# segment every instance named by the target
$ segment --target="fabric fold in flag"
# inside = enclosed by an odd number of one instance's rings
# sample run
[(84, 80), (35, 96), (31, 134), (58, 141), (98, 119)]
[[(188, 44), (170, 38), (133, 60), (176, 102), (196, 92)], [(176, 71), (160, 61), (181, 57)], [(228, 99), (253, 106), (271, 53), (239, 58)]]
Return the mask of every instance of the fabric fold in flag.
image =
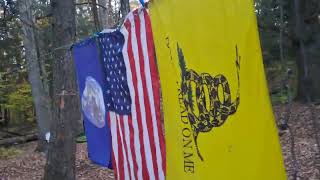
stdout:
[(107, 115), (105, 103), (105, 90), (105, 76), (101, 60), (99, 54), (99, 48), (95, 39), (88, 39), (73, 46), (73, 54), (75, 62), (81, 105), (84, 121), (84, 128), (87, 139), (88, 153), (89, 158), (94, 162), (102, 166), (111, 168), (111, 159), (112, 149), (110, 129), (106, 119)]
[(115, 172), (117, 179), (123, 180), (136, 180), (150, 179), (161, 180), (165, 179), (166, 160), (165, 159), (165, 147), (164, 136), (160, 120), (160, 84), (157, 69), (150, 20), (148, 15), (145, 9), (137, 9), (129, 14), (126, 18), (123, 26), (119, 29), (112, 32), (104, 33), (100, 34), (98, 38), (102, 54), (102, 58), (105, 71), (106, 91), (106, 110), (111, 130)]

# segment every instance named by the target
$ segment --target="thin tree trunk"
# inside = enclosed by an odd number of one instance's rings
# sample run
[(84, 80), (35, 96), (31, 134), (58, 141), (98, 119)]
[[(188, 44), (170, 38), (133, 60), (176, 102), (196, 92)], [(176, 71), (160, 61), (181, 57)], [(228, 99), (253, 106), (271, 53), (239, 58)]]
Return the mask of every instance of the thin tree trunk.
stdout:
[[(107, 9), (105, 9), (99, 6), (99, 17), (101, 28), (106, 29), (110, 27), (109, 25), (108, 18), (108, 14)], [(98, 0), (99, 5), (101, 5), (105, 7), (107, 7), (107, 0)]]
[(114, 19), (113, 8), (111, 2), (113, 0), (107, 0), (107, 8), (108, 22), (108, 27), (111, 28), (114, 24)]
[(76, 84), (74, 65), (69, 45), (74, 42), (76, 33), (75, 12), (75, 7), (74, 0), (52, 0), (51, 2), (53, 17), (52, 21), (55, 52), (53, 52), (54, 59), (53, 66), (53, 112), (52, 133), (52, 137), (50, 140), (44, 179), (47, 180), (75, 180), (75, 152), (76, 148), (75, 139), (75, 125), (80, 117)]
[(97, 32), (101, 30), (101, 26), (100, 25), (98, 12), (97, 5), (97, 0), (91, 0), (92, 2), (91, 4), (93, 16), (94, 21), (95, 29)]
[(283, 4), (283, 0), (279, 0), (280, 14), (280, 24), (279, 41), (280, 57), (281, 62), (282, 66), (282, 71), (283, 73), (285, 69), (284, 69), (286, 65), (284, 57), (283, 39), (284, 25), (284, 13)]
[(47, 106), (49, 98), (44, 88), (44, 85), (41, 79), (41, 76), (39, 62), (37, 49), (38, 49), (36, 40), (35, 31), (30, 25), (34, 25), (34, 22), (31, 8), (32, 0), (20, 0), (19, 3), (20, 18), (23, 19), (22, 28), (22, 34), (23, 42), (25, 50), (25, 54), (27, 63), (28, 78), (31, 85), (34, 104), (35, 105), (36, 117), (39, 129), (39, 139), (38, 150), (43, 152), (46, 148), (45, 135), (50, 129), (51, 116), (50, 107)]
[(299, 48), (300, 58), (297, 58), (298, 72), (299, 79), (298, 86), (298, 98), (302, 100), (302, 98), (308, 102), (312, 101), (311, 100), (310, 92), (311, 84), (309, 74), (309, 69), (306, 51), (305, 45), (303, 37), (304, 36), (303, 32), (303, 28), (302, 26), (303, 24), (301, 11), (300, 6), (301, 6), (300, 1), (301, 0), (294, 0), (294, 7), (296, 19), (296, 25), (295, 29), (296, 31), (296, 35), (298, 39), (299, 44)]

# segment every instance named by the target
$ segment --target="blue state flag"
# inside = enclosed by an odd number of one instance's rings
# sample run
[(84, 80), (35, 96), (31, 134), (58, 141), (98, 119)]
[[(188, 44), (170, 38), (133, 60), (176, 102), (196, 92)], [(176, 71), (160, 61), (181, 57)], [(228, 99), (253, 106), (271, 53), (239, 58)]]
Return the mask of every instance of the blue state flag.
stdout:
[(95, 163), (107, 167), (111, 167), (111, 159), (112, 149), (110, 128), (107, 122), (107, 118), (105, 94), (105, 75), (99, 53), (99, 48), (95, 38), (92, 38), (74, 45), (72, 49), (76, 68), (82, 112), (84, 119), (84, 126), (87, 139), (88, 151), (89, 158)]

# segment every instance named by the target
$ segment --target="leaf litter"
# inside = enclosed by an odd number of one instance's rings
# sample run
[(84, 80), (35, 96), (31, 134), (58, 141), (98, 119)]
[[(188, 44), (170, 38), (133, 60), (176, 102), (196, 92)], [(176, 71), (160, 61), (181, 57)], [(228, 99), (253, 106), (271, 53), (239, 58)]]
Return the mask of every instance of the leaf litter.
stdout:
[[(316, 131), (313, 125), (312, 117), (320, 121), (320, 106), (315, 107), (313, 113), (312, 112), (309, 105), (300, 103), (293, 103), (290, 109), (290, 116), (288, 124), (294, 136), (290, 135), (289, 129), (279, 130), (279, 134), (288, 180), (293, 180), (294, 173), (297, 172), (297, 180), (320, 180), (319, 166), (316, 161), (318, 156), (320, 158), (319, 148), (316, 142)], [(35, 152), (37, 142), (32, 142), (21, 145), (13, 146), (8, 149), (0, 148), (0, 180), (38, 180), (42, 179), (46, 159), (44, 153)], [(76, 178), (79, 180), (112, 180), (115, 178), (112, 170), (94, 164), (88, 159), (86, 142), (81, 144), (77, 144), (76, 161)], [(288, 119), (288, 114), (287, 105), (279, 104), (273, 107), (277, 123), (283, 122), (284, 119)], [(293, 161), (291, 147), (291, 138), (294, 137), (294, 152), (296, 155), (296, 161)]]

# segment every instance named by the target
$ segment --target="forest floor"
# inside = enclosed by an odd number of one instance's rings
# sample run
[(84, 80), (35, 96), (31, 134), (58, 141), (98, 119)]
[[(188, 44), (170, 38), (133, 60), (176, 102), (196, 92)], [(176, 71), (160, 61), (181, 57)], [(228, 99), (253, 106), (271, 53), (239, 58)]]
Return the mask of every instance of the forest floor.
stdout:
[[(293, 103), (291, 110), (289, 124), (290, 130), (279, 130), (280, 138), (285, 162), (288, 178), (290, 180), (292, 179), (296, 171), (298, 180), (320, 180), (320, 174), (317, 168), (316, 159), (319, 155), (319, 149), (316, 142), (315, 131), (312, 119), (315, 118), (320, 120), (320, 106), (314, 107), (312, 112), (310, 106), (306, 105), (307, 104)], [(42, 178), (45, 162), (45, 155), (42, 153), (35, 152), (36, 142), (32, 142), (21, 145), (13, 146), (8, 149), (0, 148), (0, 180), (37, 180)], [(82, 180), (88, 179), (93, 180), (110, 180), (115, 178), (111, 170), (92, 164), (88, 158), (86, 150), (86, 143), (82, 144), (77, 144), (76, 165), (77, 179)], [(278, 125), (284, 118), (287, 118), (287, 106), (283, 105), (274, 105), (274, 110)], [(293, 160), (292, 155), (292, 137), (294, 138), (294, 152), (296, 155), (296, 161)], [(290, 136), (291, 132), (295, 136)]]
[[(320, 180), (320, 171), (319, 173), (320, 166), (317, 162), (317, 158), (319, 163), (320, 153), (319, 155), (320, 149), (316, 141), (316, 132), (313, 119), (314, 120), (320, 121), (320, 105), (312, 107), (309, 105), (297, 103), (293, 103), (290, 109), (289, 117), (290, 117), (288, 122), (289, 128), (283, 131), (279, 130), (280, 139), (288, 178), (288, 180), (293, 180), (295, 173), (297, 180)], [(284, 105), (276, 105), (273, 107), (276, 118), (278, 125), (284, 119), (288, 119), (288, 106)], [(292, 154), (295, 154), (295, 161)], [(294, 143), (291, 142), (293, 139)]]

